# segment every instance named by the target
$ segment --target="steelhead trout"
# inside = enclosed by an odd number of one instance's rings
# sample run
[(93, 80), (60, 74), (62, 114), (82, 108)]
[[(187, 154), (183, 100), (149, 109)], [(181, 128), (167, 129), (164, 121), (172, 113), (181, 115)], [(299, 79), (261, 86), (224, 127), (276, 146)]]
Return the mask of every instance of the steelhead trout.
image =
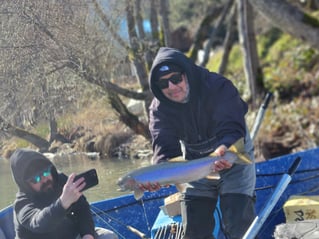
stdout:
[(193, 160), (185, 160), (181, 158), (178, 160), (174, 159), (161, 163), (144, 167), (131, 171), (124, 176), (118, 179), (117, 185), (120, 187), (119, 191), (128, 191), (126, 190), (134, 191), (134, 196), (136, 200), (142, 198), (144, 191), (139, 188), (139, 184), (145, 184), (149, 182), (152, 184), (158, 183), (163, 186), (165, 185), (174, 184), (178, 187), (181, 184), (198, 180), (214, 174), (213, 169), (214, 162), (223, 158), (233, 164), (250, 164), (252, 163), (248, 156), (244, 152), (244, 139), (240, 138), (235, 144), (228, 148), (228, 149), (223, 156), (217, 156), (212, 153), (211, 155), (201, 158)]

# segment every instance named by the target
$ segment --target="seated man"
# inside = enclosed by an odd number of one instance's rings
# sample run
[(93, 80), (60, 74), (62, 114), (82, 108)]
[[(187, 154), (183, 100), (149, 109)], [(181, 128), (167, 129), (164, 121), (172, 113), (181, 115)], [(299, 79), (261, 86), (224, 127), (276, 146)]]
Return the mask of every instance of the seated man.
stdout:
[(15, 239), (31, 239), (44, 238), (49, 239), (53, 238), (60, 239), (91, 239), (95, 238), (102, 239), (117, 239), (118, 237), (111, 231), (100, 228), (95, 229), (93, 219), (91, 213), (89, 204), (81, 192), (85, 185), (84, 178), (80, 178), (74, 182), (75, 174), (73, 173), (68, 177), (64, 174), (58, 173), (56, 167), (44, 156), (40, 153), (27, 149), (17, 149), (10, 158), (11, 169), (13, 177), (19, 189), (14, 204), (14, 222), (16, 235)]

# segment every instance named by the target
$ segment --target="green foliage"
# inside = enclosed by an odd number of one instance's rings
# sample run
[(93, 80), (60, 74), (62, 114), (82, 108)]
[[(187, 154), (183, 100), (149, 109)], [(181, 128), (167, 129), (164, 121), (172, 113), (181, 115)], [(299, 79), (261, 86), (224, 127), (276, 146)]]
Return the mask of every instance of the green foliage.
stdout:
[(34, 134), (35, 134), (45, 139), (46, 139), (49, 134), (50, 130), (49, 132), (49, 129), (47, 121), (46, 123), (42, 123), (38, 124), (36, 128), (35, 129), (35, 130)]
[[(257, 36), (257, 40), (260, 63), (264, 76), (264, 84), (267, 89), (275, 93), (282, 98), (289, 98), (293, 95), (298, 95), (304, 92), (308, 92), (302, 94), (312, 94), (317, 95), (319, 92), (319, 83), (308, 73), (313, 69), (319, 69), (319, 52), (316, 50), (305, 44), (300, 40), (294, 38), (288, 34), (282, 32), (276, 28), (272, 28), (265, 34)], [(230, 54), (226, 71), (224, 75), (228, 78), (233, 81), (241, 93), (244, 93), (247, 88), (243, 67), (243, 57), (240, 45), (235, 43)], [(212, 71), (218, 71), (219, 66), (223, 55), (223, 51), (219, 50), (212, 55), (208, 63), (207, 68)]]
[(14, 138), (14, 148), (26, 148), (30, 146), (30, 143), (22, 139), (18, 138)]
[(303, 20), (302, 21), (307, 24), (311, 25), (312, 27), (317, 28), (319, 27), (319, 22), (318, 18), (315, 17), (308, 14), (304, 14), (303, 16)]
[[(241, 49), (239, 45), (237, 44), (235, 45), (234, 45), (230, 54), (226, 72), (225, 75), (235, 73), (242, 70), (243, 62)], [(217, 72), (221, 62), (223, 54), (223, 51), (221, 50), (216, 50), (212, 56), (210, 57), (209, 61), (206, 66), (209, 70)]]
[(265, 61), (274, 62), (274, 61), (277, 62), (283, 58), (285, 58), (285, 54), (290, 54), (290, 50), (291, 50), (299, 46), (300, 45), (300, 41), (294, 38), (287, 34), (283, 34), (272, 46), (269, 50), (268, 53), (265, 58)]
[(272, 28), (264, 34), (257, 36), (258, 54), (261, 58), (264, 58), (267, 54), (269, 50), (269, 49), (282, 35), (283, 34), (282, 31), (277, 28)]
[(313, 62), (317, 62), (319, 57), (318, 52), (316, 52), (313, 48), (307, 47), (298, 47), (294, 53), (295, 58), (294, 59), (294, 66), (297, 68), (305, 69), (306, 70), (310, 70), (313, 65)]
[(306, 45), (298, 39), (292, 38), (289, 34), (284, 34), (269, 48), (268, 52), (262, 60), (263, 69), (264, 75), (264, 82), (266, 87), (270, 90), (274, 92), (276, 91), (281, 92), (291, 92), (296, 84), (300, 84), (304, 79), (307, 72), (317, 64), (319, 57), (319, 53), (315, 50)]
[[(226, 71), (223, 75), (232, 81), (236, 86), (242, 95), (244, 95), (247, 89), (244, 73), (243, 66), (243, 59), (241, 49), (239, 44), (235, 44), (233, 47), (231, 52), (229, 58)], [(217, 72), (220, 66), (223, 54), (223, 50), (218, 50), (210, 57), (209, 61), (206, 66), (210, 71)]]
[(232, 72), (235, 73), (239, 71), (242, 71), (243, 67), (243, 57), (242, 50), (239, 44), (237, 44), (233, 46), (229, 59), (229, 62), (231, 62), (231, 64), (228, 68), (228, 72)]

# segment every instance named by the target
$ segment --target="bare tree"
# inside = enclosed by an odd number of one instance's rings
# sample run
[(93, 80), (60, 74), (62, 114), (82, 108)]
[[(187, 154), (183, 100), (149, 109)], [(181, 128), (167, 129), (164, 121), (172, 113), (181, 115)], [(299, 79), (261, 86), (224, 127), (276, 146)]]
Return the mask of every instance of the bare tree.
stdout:
[[(75, 84), (75, 81), (66, 80), (68, 72), (62, 69), (58, 72), (54, 71), (49, 72), (52, 65), (52, 60), (46, 51), (52, 47), (52, 41), (45, 40), (39, 31), (34, 31), (36, 27), (34, 23), (36, 22), (32, 15), (32, 9), (39, 7), (44, 7), (44, 3), (40, 1), (38, 5), (32, 1), (24, 1), (4, 1), (1, 6), (2, 12), (0, 16), (2, 21), (7, 23), (2, 25), (2, 35), (0, 68), (3, 77), (0, 94), (3, 103), (1, 107), (1, 115), (16, 126), (33, 125), (41, 119), (47, 118), (51, 112), (64, 112), (68, 108), (64, 106), (70, 104), (75, 95), (79, 84)], [(63, 11), (56, 10), (52, 19), (57, 19), (57, 13), (61, 13), (60, 21), (66, 20), (63, 16)], [(48, 11), (41, 13), (41, 17), (49, 19)], [(50, 5), (56, 7), (53, 0)], [(68, 17), (72, 17), (71, 14), (67, 13)], [(39, 14), (36, 18), (40, 17)]]
[[(6, 79), (14, 79), (3, 85), (8, 88), (7, 92), (12, 92), (11, 98), (2, 95), (9, 100), (3, 110), (12, 120), (18, 118), (11, 113), (17, 113), (17, 107), (26, 108), (26, 102), (30, 102), (29, 108), (42, 106), (43, 111), (45, 111), (48, 119), (54, 119), (51, 114), (58, 113), (66, 104), (68, 98), (76, 98), (76, 94), (72, 97), (71, 92), (81, 93), (84, 88), (80, 89), (81, 85), (86, 88), (87, 83), (101, 87), (109, 97), (111, 104), (119, 114), (119, 118), (136, 132), (148, 138), (149, 134), (147, 124), (140, 121), (138, 117), (131, 113), (118, 95), (141, 100), (145, 103), (145, 114), (147, 118), (147, 109), (151, 100), (151, 96), (148, 85), (148, 72), (147, 65), (150, 65), (151, 57), (147, 58), (145, 52), (151, 53), (156, 52), (158, 45), (146, 42), (141, 27), (138, 35), (135, 28), (137, 23), (141, 25), (139, 2), (128, 1), (112, 13), (110, 9), (115, 10), (101, 5), (96, 1), (92, 1), (93, 5), (88, 1), (52, 1), (48, 2), (21, 0), (17, 2), (7, 1), (3, 9), (14, 9), (14, 14), (4, 15), (21, 28), (8, 28), (6, 37), (10, 38), (10, 30), (14, 29), (13, 33), (26, 34), (16, 38), (18, 47), (7, 44), (8, 54), (5, 56), (18, 55), (17, 50), (25, 49), (27, 53), (24, 62), (15, 61), (16, 67), (11, 67), (13, 73), (20, 74)], [(134, 67), (138, 87), (134, 90), (128, 90), (121, 86), (126, 68), (130, 69), (130, 65)], [(127, 22), (128, 40), (121, 36), (111, 14), (116, 13), (118, 19), (121, 11)], [(30, 77), (25, 78), (26, 74), (17, 67), (26, 66), (25, 61), (31, 62), (30, 68)], [(19, 84), (29, 87), (21, 89), (25, 93), (27, 89), (35, 95), (19, 93)], [(8, 72), (8, 58), (1, 63), (2, 69)], [(155, 33), (149, 42), (156, 42)], [(116, 1), (107, 3), (118, 7)], [(68, 87), (74, 88), (75, 91), (68, 90)], [(28, 39), (29, 45), (24, 44)], [(131, 78), (129, 71), (127, 78)], [(19, 80), (16, 76), (23, 76)], [(92, 8), (96, 14), (92, 14)], [(12, 109), (10, 114), (8, 108)], [(155, 8), (150, 8), (153, 12)], [(26, 100), (20, 96), (25, 96)]]

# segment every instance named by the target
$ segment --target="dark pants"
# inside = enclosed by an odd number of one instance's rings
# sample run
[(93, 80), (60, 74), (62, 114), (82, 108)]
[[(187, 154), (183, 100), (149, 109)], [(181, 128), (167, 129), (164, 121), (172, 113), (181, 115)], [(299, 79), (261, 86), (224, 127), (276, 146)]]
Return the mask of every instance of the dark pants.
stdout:
[(255, 208), (255, 199), (249, 196), (242, 194), (226, 194), (220, 197), (220, 207), (222, 214), (224, 226), (224, 232), (227, 239), (241, 239), (245, 234), (247, 230), (255, 218), (256, 217)]
[(213, 213), (216, 206), (217, 200), (212, 198), (204, 197), (185, 196), (181, 202), (181, 212), (183, 223), (184, 235), (183, 239), (214, 239), (212, 234), (215, 224)]
[[(183, 222), (184, 234), (184, 239), (214, 239), (213, 232), (215, 224), (213, 212), (214, 212), (216, 206), (217, 200), (212, 198), (204, 197), (185, 196), (181, 202), (181, 210)], [(224, 232), (228, 239), (241, 239), (255, 217), (254, 201), (253, 198), (243, 194), (227, 194), (220, 197), (220, 206), (224, 227)]]

